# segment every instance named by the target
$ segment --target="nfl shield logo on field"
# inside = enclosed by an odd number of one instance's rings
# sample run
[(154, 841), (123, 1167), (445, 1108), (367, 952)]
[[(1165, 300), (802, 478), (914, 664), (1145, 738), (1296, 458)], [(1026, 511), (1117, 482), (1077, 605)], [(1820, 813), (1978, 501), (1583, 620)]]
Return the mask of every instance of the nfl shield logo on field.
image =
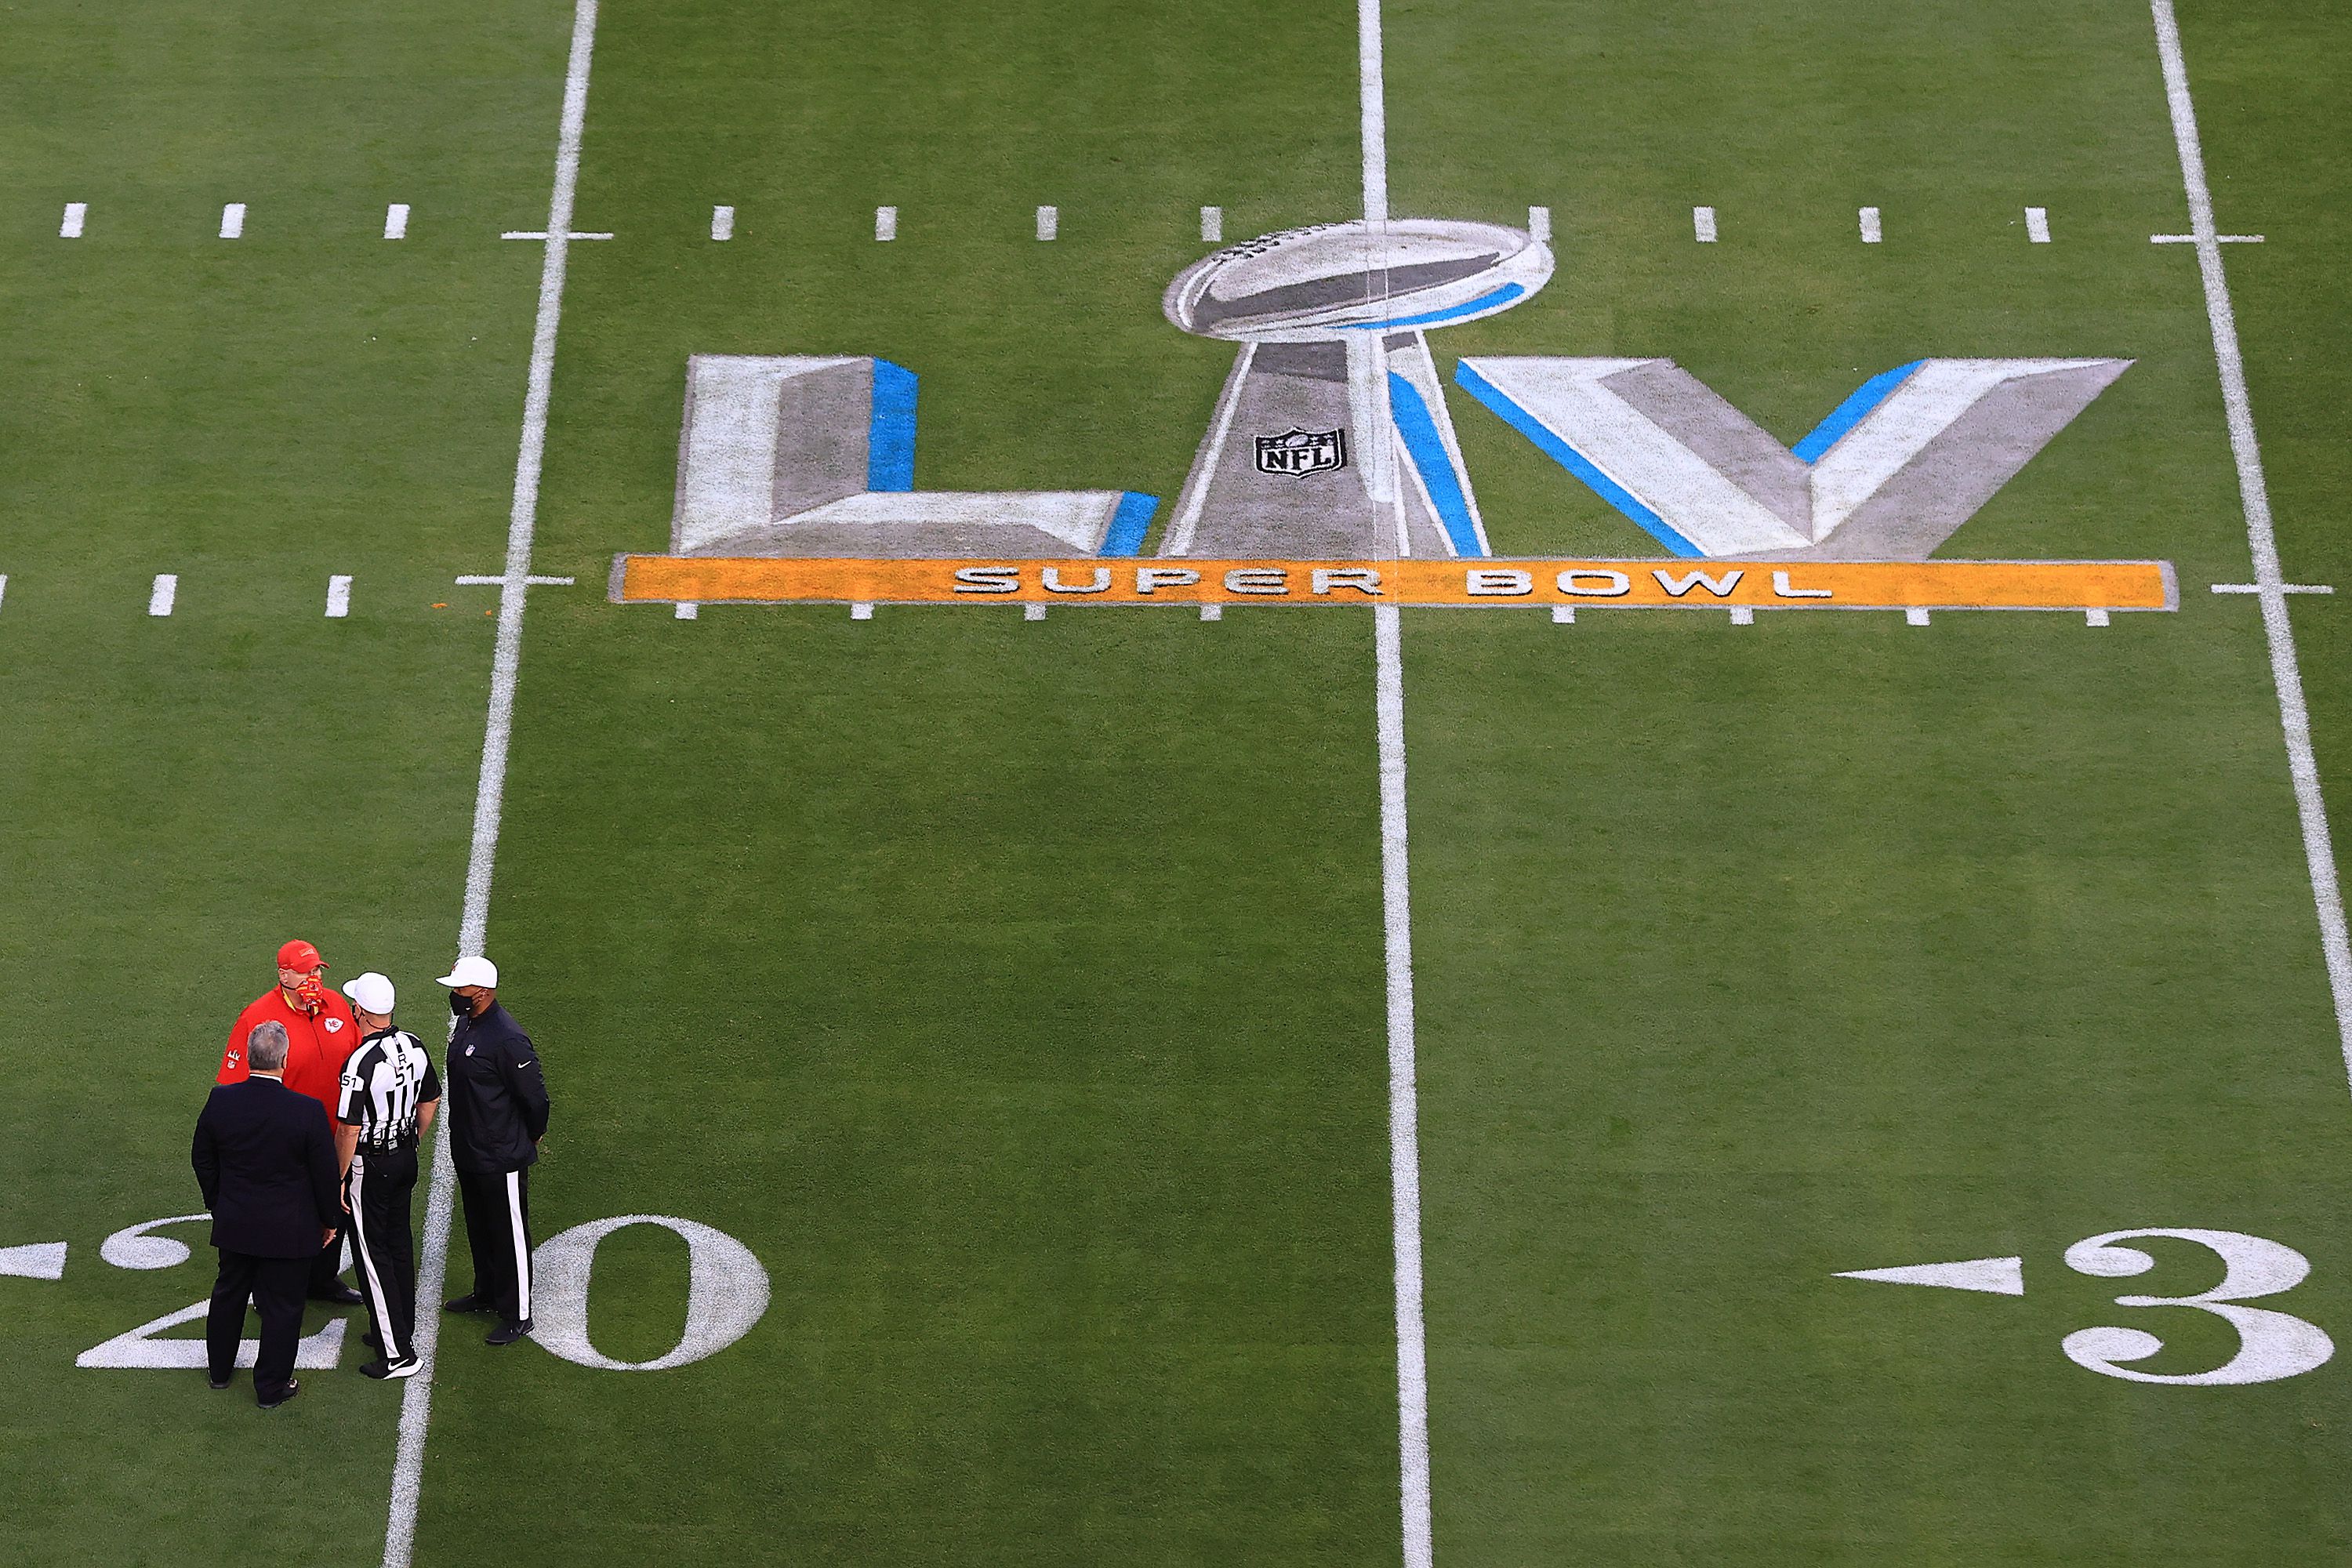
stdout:
[(1340, 428), (1313, 433), (1296, 426), (1278, 436), (1255, 437), (1255, 466), (1261, 473), (1298, 476), (1339, 469), (1346, 465), (1345, 433)]

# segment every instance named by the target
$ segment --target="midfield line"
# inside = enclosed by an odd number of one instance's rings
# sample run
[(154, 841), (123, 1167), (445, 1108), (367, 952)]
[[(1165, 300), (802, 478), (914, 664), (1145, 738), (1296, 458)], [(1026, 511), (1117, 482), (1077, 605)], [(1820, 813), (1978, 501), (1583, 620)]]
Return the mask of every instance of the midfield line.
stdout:
[[(491, 679), (459, 938), (461, 954), (482, 952), (501, 812), (520, 661), (523, 614), (530, 582), (530, 563), (546, 438), (548, 411), (597, 13), (597, 0), (577, 0), (567, 71), (503, 574), (501, 578)], [(436, 1140), (422, 1263), (417, 1280), (416, 1352), (422, 1365), (404, 1384), (383, 1559), (383, 1568), (409, 1568), (414, 1549), (452, 1214), (454, 1175), (446, 1116)]]
[(2191, 221), (2191, 231), (2218, 366), (2264, 630), (2347, 1081), (2352, 1081), (2352, 952), (2287, 604), (2290, 590), (2282, 570), (2240, 346), (2175, 13), (2171, 0), (2150, 0), (2169, 110)]
[[(1394, 1305), (1397, 1347), (1402, 1546), (1404, 1568), (1430, 1568), (1433, 1559), (1417, 1112), (1414, 998), (1412, 952), (1401, 616), (1394, 605), (1375, 605), (1376, 703), (1389, 1077)], [(1381, 0), (1358, 0), (1362, 196), (1366, 221), (1384, 226), (1389, 221)]]

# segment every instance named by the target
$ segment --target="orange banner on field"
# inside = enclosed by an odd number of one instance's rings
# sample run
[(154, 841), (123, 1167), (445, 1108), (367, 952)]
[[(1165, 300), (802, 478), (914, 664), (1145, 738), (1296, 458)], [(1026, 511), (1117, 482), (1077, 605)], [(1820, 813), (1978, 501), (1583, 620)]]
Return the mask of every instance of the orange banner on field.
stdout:
[(1877, 563), (1560, 560), (1221, 561), (1133, 558), (1066, 560), (750, 558), (626, 555), (616, 558), (612, 596), (616, 602), (980, 604), (992, 602), (1140, 605), (1260, 604), (1441, 606), (1584, 605), (1605, 607), (1894, 608), (2172, 610), (2178, 606), (2175, 576), (2167, 562), (1971, 562)]

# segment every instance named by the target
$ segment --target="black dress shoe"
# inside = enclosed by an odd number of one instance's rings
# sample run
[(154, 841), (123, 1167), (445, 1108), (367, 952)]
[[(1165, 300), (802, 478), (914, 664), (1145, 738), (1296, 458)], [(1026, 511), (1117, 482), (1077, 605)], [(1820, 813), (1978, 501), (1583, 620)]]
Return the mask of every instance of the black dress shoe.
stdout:
[(421, 1363), (418, 1358), (413, 1356), (401, 1361), (374, 1360), (362, 1364), (359, 1370), (367, 1377), (377, 1380), (404, 1379), (414, 1374), (419, 1368)]
[(290, 1380), (275, 1398), (261, 1398), (257, 1400), (260, 1408), (266, 1410), (276, 1409), (298, 1396), (300, 1387), (299, 1380)]
[(443, 1310), (453, 1313), (473, 1313), (492, 1310), (492, 1303), (479, 1294), (470, 1292), (445, 1301)]
[(360, 1292), (339, 1280), (328, 1289), (310, 1291), (309, 1300), (336, 1305), (362, 1305), (366, 1300)]
[(233, 1378), (213, 1378), (208, 1371), (207, 1375), (208, 1387), (214, 1391), (225, 1391), (231, 1386)]
[(491, 1346), (505, 1346), (530, 1336), (534, 1329), (533, 1321), (526, 1319), (518, 1322), (504, 1322), (486, 1336), (485, 1343)]

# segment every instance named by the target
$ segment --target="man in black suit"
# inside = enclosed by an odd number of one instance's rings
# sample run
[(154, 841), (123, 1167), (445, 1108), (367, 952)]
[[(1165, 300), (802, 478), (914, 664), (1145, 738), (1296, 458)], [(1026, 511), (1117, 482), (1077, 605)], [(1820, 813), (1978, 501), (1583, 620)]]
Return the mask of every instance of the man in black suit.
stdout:
[(292, 1374), (310, 1265), (342, 1217), (335, 1144), (324, 1110), (317, 1100), (286, 1088), (282, 1081), (290, 1039), (283, 1025), (270, 1020), (252, 1028), (247, 1039), (248, 1078), (214, 1088), (196, 1126), (191, 1160), (214, 1222), (211, 1241), (219, 1253), (219, 1270), (206, 1321), (208, 1373), (214, 1390), (229, 1387), (248, 1299), (260, 1313), (261, 1332), (255, 1373), (256, 1399), (263, 1409), (277, 1408), (299, 1392)]

